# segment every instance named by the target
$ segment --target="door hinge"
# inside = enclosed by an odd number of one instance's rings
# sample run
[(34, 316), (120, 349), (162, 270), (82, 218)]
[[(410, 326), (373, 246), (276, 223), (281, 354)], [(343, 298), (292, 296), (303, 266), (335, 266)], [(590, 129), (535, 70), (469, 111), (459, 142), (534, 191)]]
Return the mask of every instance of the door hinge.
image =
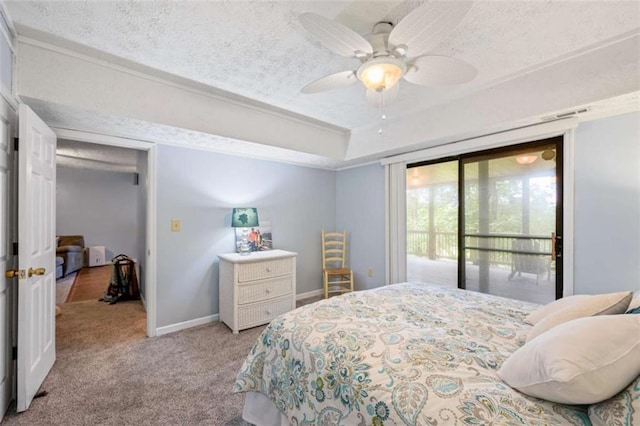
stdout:
[(19, 138), (15, 137), (17, 138), (14, 138), (14, 151), (19, 151)]
[(12, 349), (12, 360), (17, 360), (17, 346), (13, 346)]
[(18, 242), (13, 242), (12, 247), (13, 245), (12, 251), (13, 249), (13, 255), (16, 256), (18, 255)]

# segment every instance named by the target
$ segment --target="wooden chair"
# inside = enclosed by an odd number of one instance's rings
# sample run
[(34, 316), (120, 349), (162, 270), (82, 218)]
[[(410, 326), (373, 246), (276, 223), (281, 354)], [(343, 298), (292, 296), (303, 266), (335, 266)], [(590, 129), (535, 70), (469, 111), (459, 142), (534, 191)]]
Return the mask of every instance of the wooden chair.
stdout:
[(323, 275), (324, 297), (328, 298), (329, 294), (350, 292), (354, 290), (353, 281), (353, 274), (352, 270), (346, 267), (346, 231), (338, 232), (326, 232), (322, 229), (322, 251)]

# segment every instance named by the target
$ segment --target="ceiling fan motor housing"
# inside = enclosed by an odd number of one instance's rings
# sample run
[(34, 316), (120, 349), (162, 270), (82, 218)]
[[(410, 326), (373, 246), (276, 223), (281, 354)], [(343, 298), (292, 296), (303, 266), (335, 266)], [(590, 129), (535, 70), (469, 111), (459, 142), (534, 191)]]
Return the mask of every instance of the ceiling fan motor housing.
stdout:
[(393, 28), (393, 24), (389, 22), (379, 22), (374, 25), (372, 33), (369, 35), (368, 39), (373, 49), (373, 59), (381, 56), (388, 56), (390, 53), (388, 47), (388, 40), (390, 32)]

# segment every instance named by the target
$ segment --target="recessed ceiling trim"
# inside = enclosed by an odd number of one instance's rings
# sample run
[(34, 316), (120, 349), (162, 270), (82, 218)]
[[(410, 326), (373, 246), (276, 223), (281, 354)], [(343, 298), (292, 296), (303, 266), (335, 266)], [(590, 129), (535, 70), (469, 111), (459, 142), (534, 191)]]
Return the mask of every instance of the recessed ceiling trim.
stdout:
[(640, 28), (635, 29), (588, 46), (575, 50), (540, 63), (535, 64), (512, 73), (487, 82), (479, 86), (461, 91), (454, 99), (453, 96), (450, 100), (462, 98), (471, 94), (485, 90), (524, 76), (537, 72), (549, 67), (573, 60), (580, 57), (625, 41), (640, 36)]
[[(81, 55), (77, 56), (33, 44), (20, 42), (17, 65), (18, 85), (17, 89), (20, 96), (50, 103), (71, 106), (76, 109), (129, 118), (239, 140), (247, 141), (342, 160), (345, 154), (350, 134), (299, 120), (292, 120), (289, 116), (268, 114), (263, 109), (247, 108), (241, 104), (235, 104), (173, 85), (146, 78), (92, 61)], [(47, 68), (46, 73), (40, 71)]]
[(329, 123), (279, 108), (243, 96), (228, 92), (191, 80), (153, 68), (70, 41), (57, 36), (17, 24), (18, 32), (17, 42), (35, 46), (118, 71), (161, 84), (205, 96), (217, 101), (225, 102), (262, 113), (319, 128), (325, 131), (331, 131), (342, 135), (350, 133), (348, 129)]
[[(278, 155), (278, 151), (285, 151), (281, 148), (271, 147), (275, 155), (259, 155), (243, 152), (236, 152), (226, 149), (192, 144), (188, 144), (150, 138), (136, 138), (136, 139), (113, 135), (56, 127), (50, 127), (56, 134), (58, 138), (63, 139), (89, 143), (143, 150), (148, 150), (151, 146), (158, 145), (163, 145), (179, 147), (185, 149), (193, 149), (221, 154), (250, 158), (317, 169), (334, 171), (346, 162), (338, 160), (333, 160), (309, 154), (308, 158), (313, 159), (315, 156), (315, 164), (308, 161), (296, 161), (288, 159), (282, 155)], [(250, 142), (237, 141), (240, 143), (245, 143), (250, 144)]]
[(578, 120), (574, 117), (544, 123), (536, 124), (493, 133), (476, 136), (458, 140), (442, 144), (425, 149), (403, 154), (385, 158), (380, 161), (382, 165), (404, 162), (426, 161), (452, 155), (456, 155), (503, 146), (507, 143), (514, 144), (559, 135), (578, 126)]
[(352, 132), (346, 160), (376, 153), (383, 155), (397, 149), (396, 139), (404, 141), (404, 151), (422, 149), (445, 141), (458, 140), (466, 136), (528, 125), (540, 122), (540, 117), (560, 111), (572, 109), (579, 105), (587, 105), (607, 99), (637, 91), (640, 87), (638, 76), (640, 72), (640, 36), (636, 35), (608, 45), (604, 48), (590, 50), (588, 54), (579, 55), (572, 59), (554, 64), (510, 81), (441, 107), (436, 107), (386, 123), (385, 133), (390, 137), (376, 137), (377, 127)]

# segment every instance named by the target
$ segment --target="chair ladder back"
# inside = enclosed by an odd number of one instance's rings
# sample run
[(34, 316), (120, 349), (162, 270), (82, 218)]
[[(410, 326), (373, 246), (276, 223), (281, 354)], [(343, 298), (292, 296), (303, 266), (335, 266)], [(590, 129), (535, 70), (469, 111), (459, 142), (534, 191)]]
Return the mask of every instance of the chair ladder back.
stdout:
[(341, 232), (326, 232), (322, 229), (322, 244), (323, 270), (331, 267), (344, 268), (346, 264), (346, 229)]
[(326, 299), (331, 294), (342, 294), (354, 290), (352, 270), (346, 267), (346, 230), (339, 232), (325, 232), (323, 228), (322, 233), (322, 250), (323, 272), (323, 279), (324, 295)]

